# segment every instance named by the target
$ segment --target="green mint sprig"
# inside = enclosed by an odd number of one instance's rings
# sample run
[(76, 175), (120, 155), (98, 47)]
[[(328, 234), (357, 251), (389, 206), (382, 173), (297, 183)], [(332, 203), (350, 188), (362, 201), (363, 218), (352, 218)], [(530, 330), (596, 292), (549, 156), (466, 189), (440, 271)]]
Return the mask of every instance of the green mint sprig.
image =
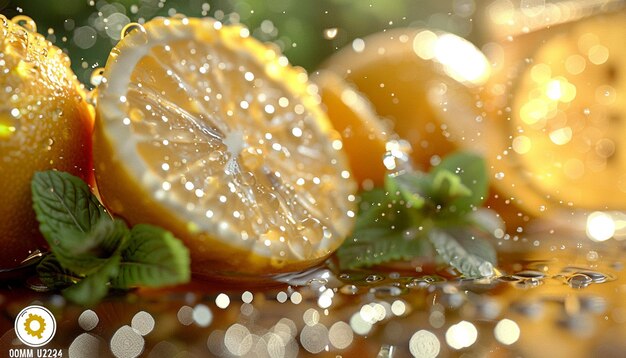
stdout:
[(491, 276), (497, 260), (496, 252), (487, 239), (500, 224), (500, 220), (489, 210), (480, 208), (487, 196), (488, 182), (486, 167), (484, 161), (480, 156), (469, 153), (457, 153), (447, 157), (429, 173), (413, 170), (388, 175), (384, 187), (362, 193), (359, 213), (353, 233), (338, 250), (337, 255), (341, 269), (354, 269), (382, 264), (392, 261), (407, 261), (419, 256), (432, 256), (436, 253), (438, 257), (467, 277), (480, 277)]
[(141, 286), (148, 287), (161, 287), (188, 282), (190, 278), (190, 261), (188, 249), (169, 232), (158, 227), (143, 224), (134, 226), (131, 230), (122, 220), (110, 216), (102, 205), (82, 180), (67, 173), (56, 171), (37, 172), (33, 178), (31, 185), (34, 208), (41, 232), (50, 246), (51, 254), (44, 258), (37, 268), (40, 279), (51, 288), (62, 289), (64, 296), (73, 302), (88, 306), (95, 304), (107, 295), (109, 289), (128, 289)]

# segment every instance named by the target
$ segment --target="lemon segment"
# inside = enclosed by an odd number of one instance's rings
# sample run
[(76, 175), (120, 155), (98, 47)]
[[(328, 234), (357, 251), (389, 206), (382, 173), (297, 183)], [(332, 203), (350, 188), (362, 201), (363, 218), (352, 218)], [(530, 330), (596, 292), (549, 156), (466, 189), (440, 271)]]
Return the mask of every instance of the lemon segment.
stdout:
[(363, 186), (383, 186), (387, 170), (383, 163), (383, 158), (386, 152), (386, 143), (395, 137), (388, 125), (379, 118), (373, 107), (365, 97), (338, 75), (328, 71), (319, 71), (312, 78), (319, 88), (319, 94), (324, 108), (333, 126), (341, 135), (343, 150), (347, 154), (354, 179)]
[(293, 68), (277, 50), (248, 37), (248, 30), (238, 26), (225, 26), (211, 19), (157, 18), (124, 37), (110, 55), (97, 96), (97, 119), (94, 155), (97, 182), (104, 202), (114, 212), (132, 223), (152, 223), (171, 230), (191, 248), (193, 272), (215, 276), (267, 275), (300, 269), (321, 261), (335, 250), (350, 231), (354, 222), (356, 185), (352, 179), (344, 153), (332, 144), (340, 139), (321, 110), (304, 71)]

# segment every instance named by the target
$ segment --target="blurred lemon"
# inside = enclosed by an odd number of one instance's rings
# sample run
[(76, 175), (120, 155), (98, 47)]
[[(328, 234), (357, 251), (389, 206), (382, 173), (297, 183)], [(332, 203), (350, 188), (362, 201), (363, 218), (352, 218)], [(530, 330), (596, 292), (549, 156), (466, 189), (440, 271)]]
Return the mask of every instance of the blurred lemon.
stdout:
[(111, 211), (132, 223), (152, 223), (171, 230), (187, 244), (191, 252), (193, 271), (199, 274), (236, 278), (267, 275), (302, 269), (322, 261), (336, 249), (351, 230), (354, 220), (356, 184), (351, 179), (339, 134), (334, 131), (322, 110), (304, 71), (293, 68), (278, 51), (249, 37), (249, 31), (243, 27), (227, 26), (210, 19), (158, 18), (142, 26), (133, 23), (125, 29), (123, 38), (108, 59), (102, 83), (97, 90), (97, 114), (94, 144), (94, 157), (97, 181), (102, 198)]
[(0, 253), (0, 266), (5, 267), (17, 266), (32, 251), (45, 245), (32, 208), (30, 182), (34, 171), (54, 169), (70, 172), (88, 181), (91, 176), (91, 138), (93, 119), (90, 108), (84, 99), (84, 92), (69, 66), (69, 59), (63, 52), (36, 33), (36, 25), (30, 18), (19, 16), (10, 21), (0, 14), (0, 152), (2, 156), (0, 163), (0, 203), (0, 235), (3, 249)]
[[(332, 71), (352, 83), (370, 100), (378, 114), (390, 120), (394, 131), (402, 138), (408, 140), (413, 147), (412, 160), (423, 169), (437, 165), (444, 156), (456, 150), (467, 150), (479, 152), (489, 158), (497, 158), (492, 143), (507, 140), (500, 137), (506, 132), (493, 123), (487, 123), (483, 92), (483, 88), (491, 76), (491, 66), (487, 58), (474, 45), (459, 37), (448, 33), (414, 28), (401, 28), (389, 30), (356, 40), (352, 44), (333, 55), (323, 66), (328, 71)], [(514, 229), (528, 219), (525, 213), (513, 205), (500, 191), (499, 182), (493, 186), (486, 205), (500, 213), (509, 227)], [(489, 169), (492, 182), (500, 181), (500, 168), (492, 164)], [(372, 155), (369, 159), (373, 163), (379, 156)]]
[(501, 176), (494, 184), (506, 195), (502, 199), (513, 202), (531, 215), (542, 216), (560, 213), (561, 209), (617, 210), (626, 208), (626, 153), (620, 145), (622, 119), (626, 117), (626, 86), (622, 69), (626, 61), (626, 50), (624, 46), (626, 11), (615, 13), (608, 13), (524, 35), (509, 43), (494, 46), (493, 57), (498, 70), (485, 91), (485, 108), (489, 114), (492, 148), (490, 163)]
[(341, 134), (344, 151), (348, 157), (349, 162), (353, 177), (358, 183), (367, 187), (384, 185), (386, 170), (382, 160), (386, 152), (386, 143), (393, 137), (385, 124), (379, 117), (367, 99), (338, 75), (328, 71), (321, 71), (312, 76), (312, 81), (318, 85), (320, 97), (324, 108), (334, 128)]
[(392, 29), (353, 41), (352, 45), (340, 50), (324, 63), (323, 68), (345, 78), (370, 100), (378, 114), (392, 122), (394, 131), (402, 138), (408, 140), (413, 148), (413, 161), (424, 169), (437, 164), (443, 156), (459, 148), (473, 148), (479, 145), (483, 130), (482, 111), (477, 103), (477, 90), (489, 78), (490, 68), (487, 60), (479, 50), (466, 40), (452, 34), (416, 28)]

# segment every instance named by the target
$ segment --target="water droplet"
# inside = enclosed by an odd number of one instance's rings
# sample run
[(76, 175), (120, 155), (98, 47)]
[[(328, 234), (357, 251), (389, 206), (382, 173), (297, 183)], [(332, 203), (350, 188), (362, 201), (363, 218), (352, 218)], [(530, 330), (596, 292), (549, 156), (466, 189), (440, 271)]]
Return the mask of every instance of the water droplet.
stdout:
[(94, 88), (94, 90), (88, 91), (86, 94), (85, 98), (86, 102), (94, 106), (98, 105), (97, 104), (97, 92)]
[(395, 354), (396, 350), (395, 346), (385, 344), (383, 345), (382, 345), (377, 355), (377, 358), (391, 358), (395, 357)]
[(320, 221), (314, 218), (306, 218), (299, 223), (297, 228), (298, 233), (302, 236), (304, 240), (313, 243), (319, 242), (324, 235), (324, 230), (323, 226)]
[(258, 169), (263, 165), (264, 161), (263, 157), (256, 149), (252, 147), (248, 147), (242, 151), (239, 156), (242, 164), (245, 168), (251, 171), (254, 171)]
[(414, 289), (426, 288), (430, 286), (431, 283), (429, 281), (422, 279), (417, 278), (415, 279), (414, 279), (406, 285), (407, 288)]
[(587, 270), (583, 270), (585, 271), (579, 271), (575, 273), (578, 274), (582, 274), (589, 277), (594, 283), (601, 283), (606, 282), (609, 278), (608, 276), (600, 272)]
[(486, 261), (485, 261), (478, 267), (481, 276), (484, 277), (490, 277), (494, 275), (494, 270), (493, 266), (490, 262)]
[(90, 78), (90, 83), (94, 86), (98, 86), (103, 82), (104, 74), (104, 68), (97, 68), (92, 71)]
[[(189, 23), (188, 22), (188, 18), (185, 14), (181, 13), (176, 13), (171, 17), (180, 20), (185, 24)], [(183, 21), (184, 20), (186, 21)]]
[(533, 278), (529, 278), (527, 279), (523, 279), (515, 283), (515, 288), (526, 289), (531, 288), (539, 286), (543, 284), (543, 280), (541, 280)]
[(516, 282), (520, 281), (520, 278), (513, 276), (506, 275), (498, 277), (498, 281), (499, 280), (503, 282)]
[(7, 35), (7, 40), (9, 41), (5, 41), (6, 46), (7, 44), (6, 50), (7, 52), (15, 54), (16, 57), (21, 58), (26, 58), (28, 53), (28, 34), (26, 30), (22, 28), (13, 28)]
[(328, 283), (328, 280), (324, 278), (314, 278), (310, 280), (305, 284), (309, 287), (309, 288), (315, 291), (319, 291), (323, 289)]
[(6, 18), (4, 17), (0, 17), (0, 25), (1, 25), (0, 29), (4, 30), (2, 32), (3, 35), (6, 35), (6, 32), (8, 28), (8, 23)]
[(208, 160), (213, 162), (218, 161), (225, 157), (225, 153), (219, 150), (215, 150), (209, 153), (208, 154)]
[(376, 282), (381, 281), (385, 278), (379, 275), (373, 274), (366, 277), (365, 280), (368, 283), (372, 283)]
[(131, 22), (125, 26), (121, 31), (120, 38), (124, 39), (129, 36), (134, 35), (133, 40), (138, 44), (143, 44), (147, 43), (148, 38), (146, 29), (139, 23)]
[(523, 270), (525, 271), (521, 271), (514, 274), (515, 277), (524, 278), (528, 278), (541, 279), (545, 277), (545, 274), (541, 272), (532, 270)]
[(256, 179), (253, 172), (248, 171), (244, 171), (239, 173), (238, 174), (235, 178), (235, 182), (239, 184), (246, 185), (250, 187), (252, 187), (257, 184), (256, 183)]
[(46, 149), (47, 150), (49, 151), (52, 150), (52, 147), (55, 142), (54, 141), (52, 138), (49, 138), (47, 142)]
[(578, 273), (576, 273), (569, 278), (567, 282), (570, 287), (578, 289), (584, 288), (588, 286), (593, 282), (592, 278), (584, 274)]
[(27, 30), (31, 32), (37, 32), (37, 26), (35, 21), (31, 18), (27, 16), (23, 15), (17, 15), (11, 19), (12, 22), (16, 24), (21, 26)]
[(343, 294), (348, 295), (354, 295), (358, 293), (358, 287), (354, 285), (345, 285), (340, 288), (340, 292)]
[(586, 257), (588, 261), (596, 261), (599, 259), (599, 255), (597, 251), (593, 251), (593, 250), (587, 253)]

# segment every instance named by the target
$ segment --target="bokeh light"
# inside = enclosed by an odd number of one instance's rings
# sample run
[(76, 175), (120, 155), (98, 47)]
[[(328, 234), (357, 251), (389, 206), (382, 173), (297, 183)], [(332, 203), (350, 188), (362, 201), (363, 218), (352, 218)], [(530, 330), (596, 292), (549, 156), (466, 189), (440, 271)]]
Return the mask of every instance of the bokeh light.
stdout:
[(445, 334), (445, 338), (448, 345), (453, 348), (458, 350), (472, 346), (476, 341), (478, 336), (478, 332), (475, 326), (471, 323), (467, 321), (462, 321), (449, 327)]
[(602, 212), (597, 211), (590, 213), (587, 219), (586, 230), (587, 235), (591, 240), (596, 241), (605, 241), (609, 239), (614, 235), (615, 231), (615, 223), (609, 214)]
[(503, 319), (497, 323), (494, 329), (494, 335), (497, 340), (501, 343), (507, 345), (513, 344), (518, 341), (521, 333), (520, 327), (516, 322), (509, 319)]

